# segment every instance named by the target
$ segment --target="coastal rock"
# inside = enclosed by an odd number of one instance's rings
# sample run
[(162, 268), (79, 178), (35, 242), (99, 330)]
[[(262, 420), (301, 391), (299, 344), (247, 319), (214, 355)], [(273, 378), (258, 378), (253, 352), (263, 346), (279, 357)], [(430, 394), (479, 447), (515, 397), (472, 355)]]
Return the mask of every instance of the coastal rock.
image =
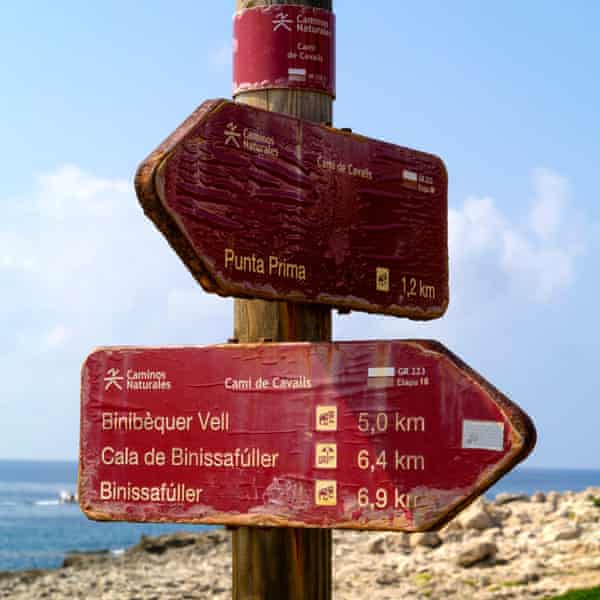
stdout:
[(399, 574), (395, 570), (390, 568), (386, 568), (381, 574), (376, 577), (376, 583), (383, 586), (387, 586), (396, 585), (400, 582), (401, 578)]
[(161, 555), (173, 550), (189, 547), (193, 547), (195, 553), (202, 555), (214, 550), (223, 544), (229, 543), (230, 535), (224, 530), (215, 530), (201, 535), (185, 532), (179, 532), (172, 534), (166, 534), (158, 537), (148, 536), (142, 536), (139, 543), (127, 550), (126, 556), (135, 556), (139, 554)]
[(411, 535), (406, 533), (391, 533), (386, 535), (386, 545), (388, 550), (392, 552), (402, 553), (406, 553), (410, 552), (410, 541)]
[(556, 510), (558, 506), (560, 499), (560, 494), (554, 491), (550, 491), (546, 496), (547, 511), (552, 512)]
[(469, 545), (459, 553), (456, 559), (456, 564), (464, 568), (468, 568), (484, 561), (492, 562), (496, 556), (498, 548), (493, 542), (477, 542)]
[(107, 550), (101, 550), (99, 551), (82, 551), (69, 553), (64, 559), (62, 565), (63, 568), (74, 567), (88, 566), (93, 563), (105, 562), (114, 559), (116, 555)]
[(578, 539), (581, 535), (581, 530), (579, 526), (573, 523), (561, 521), (551, 524), (544, 529), (542, 533), (542, 539), (546, 542), (553, 542)]
[[(436, 539), (428, 534), (382, 533), (383, 532), (333, 531), (333, 583), (335, 600), (389, 600), (393, 598), (469, 600), (537, 600), (554, 597), (570, 589), (600, 586), (600, 509), (591, 499), (600, 495), (588, 492), (568, 495), (556, 494), (544, 502), (514, 501), (504, 505), (480, 501), (470, 510), (485, 510), (498, 525), (486, 529), (464, 528), (457, 517), (437, 534), (443, 542), (434, 550), (416, 540)], [(231, 533), (223, 528), (209, 531), (149, 538), (118, 556), (108, 553), (72, 553), (68, 568), (17, 573), (0, 573), (0, 599), (13, 600), (47, 599), (52, 600), (230, 600), (232, 570)], [(554, 502), (556, 510), (547, 512)], [(559, 517), (563, 512), (571, 517)]]
[(459, 520), (458, 519), (454, 519), (444, 527), (443, 527), (439, 533), (444, 543), (462, 542), (464, 535), (464, 530)]
[(442, 544), (442, 540), (437, 532), (424, 532), (426, 533), (414, 534), (410, 537), (410, 544), (413, 548), (417, 547), (436, 548)]
[(461, 524), (464, 529), (473, 529), (479, 531), (483, 531), (490, 528), (498, 526), (498, 524), (490, 513), (484, 501), (480, 499), (471, 505), (459, 518)]
[(500, 524), (508, 520), (512, 516), (513, 512), (511, 508), (504, 506), (488, 506), (486, 509), (489, 514), (496, 523)]
[(386, 540), (385, 536), (381, 536), (376, 538), (369, 544), (368, 549), (369, 554), (384, 554), (386, 551)]
[(441, 531), (444, 535), (448, 533), (452, 533), (463, 530), (463, 526), (458, 518), (455, 518), (452, 520), (441, 529)]
[(531, 513), (528, 511), (519, 511), (512, 514), (515, 521), (520, 525), (527, 525), (533, 523), (533, 519)]
[(191, 545), (196, 544), (197, 540), (197, 536), (183, 532), (178, 532), (173, 534), (168, 534), (156, 537), (143, 535), (138, 544), (129, 550), (130, 553), (143, 552), (154, 554), (162, 554), (172, 548), (182, 548)]
[(569, 516), (578, 523), (596, 523), (600, 522), (600, 500), (597, 501), (595, 496), (586, 494), (577, 498), (568, 505), (567, 504)]
[(529, 560), (519, 565), (519, 570), (514, 581), (517, 584), (526, 585), (538, 581), (541, 576), (541, 566), (536, 560)]
[(600, 556), (595, 556), (597, 557), (586, 558), (583, 560), (579, 561), (578, 566), (579, 568), (597, 571), (600, 571)]
[(518, 501), (526, 502), (530, 502), (530, 497), (524, 494), (505, 493), (501, 493), (496, 496), (495, 501), (496, 505), (502, 505)]
[(33, 583), (37, 579), (47, 575), (48, 571), (44, 569), (28, 569), (28, 570), (13, 572), (8, 571), (6, 572), (0, 572), (0, 591), (3, 586), (1, 585), (6, 582), (12, 583), (29, 584)]

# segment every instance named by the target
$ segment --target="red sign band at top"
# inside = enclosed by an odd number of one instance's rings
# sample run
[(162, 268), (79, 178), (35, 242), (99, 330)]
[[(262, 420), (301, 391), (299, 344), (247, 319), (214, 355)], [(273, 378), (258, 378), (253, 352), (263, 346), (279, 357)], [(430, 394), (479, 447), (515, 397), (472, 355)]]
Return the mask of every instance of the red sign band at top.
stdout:
[(292, 5), (277, 5), (269, 7), (258, 7), (239, 11), (234, 17), (233, 68), (233, 96), (244, 91), (277, 88), (291, 88), (311, 90), (335, 96), (335, 18), (333, 13), (322, 9)]

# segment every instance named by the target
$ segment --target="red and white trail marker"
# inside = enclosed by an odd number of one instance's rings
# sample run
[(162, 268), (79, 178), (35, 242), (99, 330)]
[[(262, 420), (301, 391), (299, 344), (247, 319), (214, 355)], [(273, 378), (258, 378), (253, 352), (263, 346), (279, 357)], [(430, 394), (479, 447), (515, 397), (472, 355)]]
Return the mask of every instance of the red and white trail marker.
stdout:
[(313, 7), (290, 5), (261, 6), (242, 10), (235, 14), (233, 25), (233, 96), (243, 92), (267, 89), (299, 89), (310, 90), (335, 96), (335, 17), (333, 12)]

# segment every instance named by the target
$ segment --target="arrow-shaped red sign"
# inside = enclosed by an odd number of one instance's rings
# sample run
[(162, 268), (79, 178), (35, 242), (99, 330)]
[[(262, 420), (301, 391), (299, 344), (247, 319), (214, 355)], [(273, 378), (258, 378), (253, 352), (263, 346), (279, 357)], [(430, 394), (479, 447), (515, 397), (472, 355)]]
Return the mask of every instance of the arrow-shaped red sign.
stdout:
[(529, 453), (535, 442), (535, 429), (527, 416), (520, 409), (437, 342), (423, 341), (231, 345), (189, 348), (102, 348), (89, 355), (82, 372), (82, 415), (79, 492), (82, 509), (91, 518), (104, 520), (157, 521), (275, 526), (355, 528), (412, 531), (433, 529), (453, 516)]
[(207, 101), (141, 164), (135, 181), (138, 197), (145, 210), (205, 290), (223, 295), (319, 303), (358, 310), (424, 319), (441, 317), (448, 305), (447, 176), (443, 162), (435, 156), (282, 115), (222, 100)]

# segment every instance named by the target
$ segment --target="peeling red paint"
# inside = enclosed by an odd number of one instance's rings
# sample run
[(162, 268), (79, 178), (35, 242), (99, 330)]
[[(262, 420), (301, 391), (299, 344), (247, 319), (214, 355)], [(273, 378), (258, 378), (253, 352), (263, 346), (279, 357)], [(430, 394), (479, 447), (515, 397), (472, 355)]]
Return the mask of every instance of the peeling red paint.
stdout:
[(206, 291), (228, 296), (305, 302), (426, 320), (442, 316), (448, 306), (447, 175), (444, 164), (437, 156), (224, 100), (207, 101), (140, 166), (135, 182), (141, 205)]
[(536, 438), (532, 423), (522, 411), (438, 343), (421, 341), (363, 342), (233, 345), (183, 348), (105, 348), (95, 351), (84, 364), (82, 376), (82, 416), (79, 493), (83, 510), (94, 519), (377, 529), (421, 531), (436, 527), (454, 515), (530, 452)]

